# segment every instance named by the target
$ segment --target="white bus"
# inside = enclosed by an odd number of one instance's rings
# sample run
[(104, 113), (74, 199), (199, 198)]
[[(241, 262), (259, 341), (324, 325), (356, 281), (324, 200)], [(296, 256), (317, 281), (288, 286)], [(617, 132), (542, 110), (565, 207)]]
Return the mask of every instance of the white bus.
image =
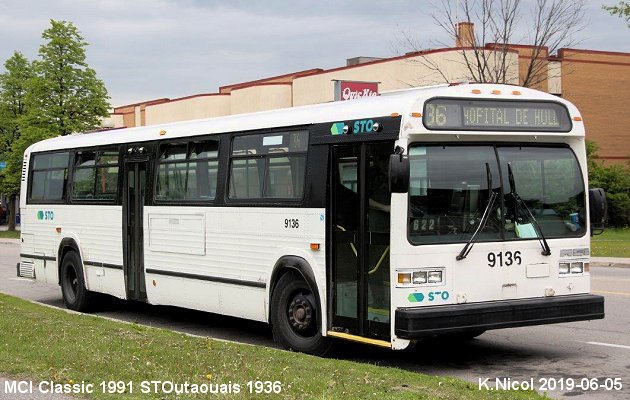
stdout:
[(491, 329), (604, 318), (604, 299), (590, 293), (589, 250), (592, 222), (601, 223), (605, 206), (597, 189), (588, 192), (584, 125), (578, 110), (566, 100), (530, 89), (490, 84), (467, 84), (413, 89), (370, 98), (225, 117), (54, 138), (34, 144), (25, 151), (21, 198), (22, 244), (18, 275), (60, 285), (66, 307), (86, 311), (96, 292), (152, 304), (171, 305), (271, 323), (275, 338), (286, 348), (314, 354), (324, 354), (333, 338), (350, 340), (403, 350), (419, 339), (439, 335), (475, 336)]

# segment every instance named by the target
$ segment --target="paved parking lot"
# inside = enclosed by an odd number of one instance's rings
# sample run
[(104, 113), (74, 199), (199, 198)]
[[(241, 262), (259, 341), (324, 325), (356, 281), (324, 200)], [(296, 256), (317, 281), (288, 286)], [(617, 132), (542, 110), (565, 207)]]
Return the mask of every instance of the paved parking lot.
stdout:
[[(335, 351), (334, 357), (392, 366), (433, 375), (455, 376), (478, 384), (488, 378), (493, 382), (497, 378), (510, 378), (513, 382), (533, 379), (537, 389), (544, 382), (556, 382), (571, 379), (576, 382), (586, 379), (595, 379), (603, 386), (596, 390), (568, 389), (548, 391), (552, 398), (572, 397), (586, 399), (630, 399), (630, 272), (630, 268), (591, 267), (593, 292), (606, 297), (606, 319), (601, 320), (490, 331), (471, 341), (460, 343), (436, 341), (422, 342), (412, 351), (396, 352), (346, 343)], [(206, 336), (273, 347), (277, 347), (266, 324), (172, 307), (154, 306), (111, 299), (103, 303), (95, 314)], [(0, 292), (22, 297), (55, 306), (63, 307), (60, 290), (57, 286), (40, 284), (16, 277), (16, 263), (19, 257), (19, 241), (0, 241)], [(606, 379), (621, 378), (623, 390), (606, 390)]]

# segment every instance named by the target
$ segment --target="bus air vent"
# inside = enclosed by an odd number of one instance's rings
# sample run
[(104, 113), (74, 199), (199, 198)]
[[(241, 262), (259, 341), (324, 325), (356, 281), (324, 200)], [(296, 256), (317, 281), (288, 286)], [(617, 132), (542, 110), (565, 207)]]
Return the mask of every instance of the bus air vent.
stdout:
[(23, 259), (20, 263), (19, 268), (19, 276), (25, 278), (35, 278), (35, 274), (34, 263), (31, 261), (23, 261)]
[(26, 180), (27, 164), (27, 158), (25, 157), (23, 161), (22, 172), (21, 181), (25, 181)]

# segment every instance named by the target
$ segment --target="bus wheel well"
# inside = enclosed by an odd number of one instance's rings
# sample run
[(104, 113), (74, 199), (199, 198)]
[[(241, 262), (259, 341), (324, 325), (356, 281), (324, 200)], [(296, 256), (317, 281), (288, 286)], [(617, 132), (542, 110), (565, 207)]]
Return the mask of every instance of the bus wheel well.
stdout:
[(61, 271), (63, 259), (67, 253), (71, 251), (75, 251), (80, 259), (80, 253), (79, 248), (75, 240), (71, 238), (63, 238), (59, 246), (57, 259), (58, 277), (58, 284), (61, 285), (61, 275), (62, 277)]
[(281, 344), (287, 350), (297, 351), (319, 356), (324, 356), (331, 347), (331, 339), (322, 335), (322, 320), (324, 313), (322, 309), (313, 273), (306, 261), (299, 257), (287, 256), (277, 263), (272, 275), (270, 290), (270, 303), (269, 320), (272, 329), (274, 340)]
[(308, 285), (310, 290), (314, 295), (321, 309), (321, 301), (314, 274), (310, 265), (304, 258), (296, 256), (284, 256), (277, 261), (275, 265), (270, 279), (269, 302), (268, 304), (271, 305), (272, 296), (277, 283), (284, 275), (293, 271), (298, 273)]

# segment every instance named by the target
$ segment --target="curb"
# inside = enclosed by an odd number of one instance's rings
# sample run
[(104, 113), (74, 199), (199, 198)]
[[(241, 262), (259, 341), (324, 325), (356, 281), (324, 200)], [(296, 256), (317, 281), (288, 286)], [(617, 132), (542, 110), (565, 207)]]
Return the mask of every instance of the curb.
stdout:
[(607, 267), (626, 268), (630, 268), (630, 258), (618, 257), (591, 257), (590, 261), (590, 265), (596, 267)]
[(590, 266), (593, 267), (604, 267), (625, 268), (630, 268), (630, 264), (628, 263), (623, 262), (605, 261), (591, 261)]

